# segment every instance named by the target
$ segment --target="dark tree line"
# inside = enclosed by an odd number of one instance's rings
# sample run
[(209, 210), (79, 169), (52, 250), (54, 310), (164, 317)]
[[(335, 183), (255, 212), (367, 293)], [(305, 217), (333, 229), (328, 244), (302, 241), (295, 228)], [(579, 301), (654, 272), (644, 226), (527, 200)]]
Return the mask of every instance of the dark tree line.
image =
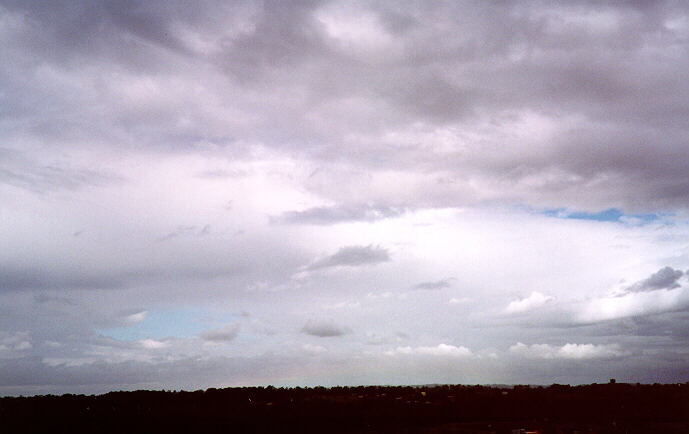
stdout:
[(273, 433), (278, 432), (327, 433), (440, 433), (511, 433), (521, 428), (544, 433), (647, 433), (689, 433), (689, 384), (639, 385), (610, 383), (581, 386), (554, 385), (547, 387), (516, 386), (512, 388), (451, 385), (427, 387), (368, 387), (298, 388), (251, 387), (217, 389), (189, 392), (150, 391), (112, 392), (95, 396), (77, 395), (18, 397), (0, 398), (0, 433), (54, 433), (92, 432), (96, 433), (169, 432)]

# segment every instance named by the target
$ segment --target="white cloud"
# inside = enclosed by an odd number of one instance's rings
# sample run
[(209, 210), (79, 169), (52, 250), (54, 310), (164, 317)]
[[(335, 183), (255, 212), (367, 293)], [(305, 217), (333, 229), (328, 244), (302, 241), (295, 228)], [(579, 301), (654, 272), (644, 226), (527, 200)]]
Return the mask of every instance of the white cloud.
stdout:
[(463, 304), (468, 303), (472, 301), (472, 299), (468, 297), (454, 298), (453, 296), (448, 302), (448, 304)]
[(125, 323), (128, 325), (132, 325), (138, 323), (142, 321), (146, 318), (148, 312), (144, 310), (139, 312), (138, 312), (127, 315), (124, 318)]
[(664, 289), (647, 292), (634, 292), (619, 296), (596, 298), (586, 303), (576, 315), (578, 321), (586, 323), (610, 320), (628, 317), (657, 314), (687, 308), (689, 304), (689, 293), (683, 288), (668, 290)]
[(302, 345), (302, 349), (306, 352), (310, 354), (320, 354), (328, 351), (325, 347), (318, 345), (311, 344), (307, 343), (307, 344)]
[(139, 345), (144, 348), (147, 349), (160, 349), (164, 348), (169, 347), (170, 343), (169, 342), (152, 339), (143, 339), (138, 341)]
[(399, 347), (385, 352), (386, 355), (394, 356), (395, 355), (424, 355), (442, 357), (467, 357), (473, 354), (469, 348), (462, 346), (456, 346), (442, 343), (434, 347), (423, 346), (413, 347), (409, 346)]
[(393, 296), (393, 293), (389, 291), (384, 291), (386, 292), (378, 293), (374, 293), (370, 292), (366, 294), (367, 298), (372, 300), (389, 298)]
[(370, 11), (363, 10), (351, 4), (343, 6), (347, 3), (334, 3), (315, 11), (315, 18), (324, 26), (327, 36), (338, 42), (341, 47), (349, 50), (366, 52), (373, 51), (377, 52), (390, 47), (392, 40), (374, 14)]
[(554, 297), (545, 295), (539, 292), (533, 291), (529, 297), (518, 300), (513, 301), (509, 303), (504, 312), (511, 313), (518, 313), (528, 311), (542, 306), (549, 302), (554, 300)]
[(546, 344), (537, 344), (527, 345), (519, 342), (509, 348), (510, 353), (523, 357), (530, 358), (553, 359), (586, 359), (609, 358), (620, 357), (629, 353), (622, 350), (618, 344), (603, 344), (599, 345), (589, 344), (580, 344), (568, 343), (559, 347)]
[(20, 341), (15, 347), (16, 350), (25, 350), (30, 349), (32, 348), (32, 344), (28, 341)]
[(356, 309), (361, 307), (361, 306), (360, 302), (346, 302), (342, 301), (344, 302), (340, 302), (324, 306), (324, 309), (330, 310), (351, 309)]
[(13, 358), (18, 357), (23, 354), (27, 350), (34, 348), (30, 341), (30, 336), (28, 332), (6, 332), (0, 331), (0, 359), (7, 358)]

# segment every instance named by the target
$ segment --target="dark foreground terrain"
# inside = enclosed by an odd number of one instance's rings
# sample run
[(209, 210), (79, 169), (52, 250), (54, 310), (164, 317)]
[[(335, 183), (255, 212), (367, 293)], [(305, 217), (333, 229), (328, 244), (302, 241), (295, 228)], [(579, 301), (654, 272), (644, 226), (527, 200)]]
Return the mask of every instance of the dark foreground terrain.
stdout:
[(170, 432), (272, 433), (277, 432), (328, 433), (557, 433), (689, 433), (689, 384), (649, 385), (614, 384), (610, 383), (571, 387), (559, 385), (544, 387), (517, 386), (508, 388), (475, 386), (288, 388), (259, 387), (215, 389), (191, 392), (146, 391), (114, 392), (96, 396), (74, 395), (0, 398), (0, 433), (42, 432), (47, 433), (91, 432), (95, 433)]

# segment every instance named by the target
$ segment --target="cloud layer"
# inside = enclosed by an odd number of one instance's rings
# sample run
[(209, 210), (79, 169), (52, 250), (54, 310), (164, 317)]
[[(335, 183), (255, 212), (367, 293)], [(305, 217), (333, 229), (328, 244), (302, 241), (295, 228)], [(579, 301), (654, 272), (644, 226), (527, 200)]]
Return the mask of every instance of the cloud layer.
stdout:
[(247, 1), (202, 3), (109, 0), (58, 2), (0, 0), (0, 323), (0, 394), (259, 384), (310, 385), (455, 382), (492, 383), (626, 381), (687, 381), (689, 232), (688, 127), (689, 7), (682, 2), (533, 2)]

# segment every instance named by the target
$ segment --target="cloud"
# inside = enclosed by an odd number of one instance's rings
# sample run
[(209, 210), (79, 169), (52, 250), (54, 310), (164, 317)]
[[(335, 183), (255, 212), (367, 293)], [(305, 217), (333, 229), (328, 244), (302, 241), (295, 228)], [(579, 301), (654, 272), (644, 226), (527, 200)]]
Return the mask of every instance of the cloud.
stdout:
[[(108, 272), (100, 273), (96, 270), (81, 269), (69, 270), (64, 268), (56, 270), (40, 266), (40, 264), (23, 265), (7, 265), (0, 263), (0, 292), (7, 291), (16, 291), (29, 289), (34, 290), (47, 290), (80, 288), (84, 289), (91, 288), (108, 289), (122, 287), (123, 279)], [(47, 295), (38, 295), (37, 301), (48, 301)], [(54, 297), (51, 301), (57, 301)]]
[(436, 290), (440, 289), (449, 288), (451, 285), (450, 281), (455, 278), (447, 278), (436, 281), (432, 281), (417, 283), (413, 288), (419, 290)]
[(174, 239), (179, 237), (186, 236), (195, 236), (199, 237), (207, 235), (210, 233), (210, 225), (207, 224), (200, 228), (194, 225), (185, 225), (179, 226), (173, 231), (169, 233), (164, 236), (157, 239), (158, 242), (162, 242)]
[(682, 271), (671, 268), (673, 267), (666, 266), (655, 273), (646, 279), (635, 284), (628, 288), (628, 290), (634, 292), (651, 291), (663, 289), (672, 289), (679, 288), (681, 285), (677, 282), (684, 274)]
[(318, 337), (339, 337), (351, 333), (351, 329), (333, 323), (328, 321), (321, 321), (309, 320), (303, 327), (301, 331), (306, 334)]
[(418, 355), (440, 357), (467, 357), (473, 354), (471, 350), (463, 346), (456, 346), (442, 343), (434, 347), (423, 346), (413, 347), (409, 346), (399, 347), (385, 352), (386, 355), (394, 356), (397, 355)]
[(378, 246), (367, 245), (369, 246), (346, 246), (341, 248), (334, 254), (316, 261), (307, 268), (309, 270), (315, 270), (333, 267), (355, 267), (375, 264), (390, 261), (388, 250)]
[(674, 290), (663, 289), (646, 292), (635, 292), (622, 295), (594, 299), (586, 303), (577, 316), (578, 321), (586, 323), (611, 320), (629, 317), (650, 315), (687, 309), (689, 305), (689, 295), (685, 289), (679, 288)]
[(400, 343), (408, 339), (409, 337), (408, 335), (402, 332), (398, 332), (393, 334), (389, 334), (372, 332), (366, 332), (367, 340), (366, 344), (373, 345), (379, 345), (396, 343)]
[(44, 293), (34, 295), (34, 300), (38, 303), (56, 303), (65, 304), (73, 306), (77, 304), (74, 301), (66, 297), (56, 296), (49, 295)]
[(327, 349), (324, 347), (319, 345), (307, 344), (309, 343), (302, 345), (302, 349), (306, 352), (310, 354), (321, 354), (327, 352)]
[(510, 313), (519, 313), (535, 309), (540, 307), (554, 300), (554, 297), (545, 295), (539, 292), (533, 291), (529, 297), (518, 300), (513, 301), (509, 303), (507, 307), (505, 308), (505, 312)]
[[(259, 1), (186, 3), (89, 1), (51, 2), (27, 0), (0, 2), (0, 29), (0, 330), (20, 339), (4, 345), (0, 387), (16, 384), (18, 393), (52, 387), (59, 392), (73, 391), (75, 383), (171, 388), (166, 382), (207, 387), (222, 384), (263, 384), (280, 379), (292, 385), (320, 381), (338, 384), (420, 381), (519, 382), (523, 379), (595, 381), (604, 369), (630, 373), (630, 381), (685, 380), (686, 312), (689, 307), (685, 270), (689, 190), (688, 59), (689, 5), (684, 2), (390, 2)], [(439, 343), (461, 335), (477, 355), (521, 341), (557, 343), (624, 338), (623, 346), (635, 356), (580, 365), (577, 371), (560, 371), (564, 357), (498, 361), (434, 357), (431, 353), (453, 352), (445, 347), (419, 347), (420, 340)], [(630, 270), (665, 264), (669, 257), (672, 265), (604, 297), (601, 292)], [(230, 341), (235, 359), (223, 357), (233, 325), (203, 332), (209, 318), (218, 325), (239, 318), (253, 333)], [(318, 336), (340, 336), (356, 324), (357, 333), (328, 341), (328, 352), (311, 358), (302, 345)], [(414, 357), (361, 356), (371, 341), (413, 353)], [(395, 290), (441, 288), (445, 297), (422, 297)], [(184, 310), (184, 321), (155, 321), (163, 310)], [(331, 321), (304, 323), (326, 306)], [(564, 220), (525, 210), (563, 210)], [(513, 298), (514, 281), (528, 292)], [(403, 330), (409, 338), (397, 342), (394, 332)], [(250, 358), (251, 354), (272, 354), (270, 360)], [(591, 351), (578, 345), (562, 352)], [(448, 284), (463, 290), (451, 295)], [(235, 317), (245, 309), (252, 318)]]
[[(295, 2), (279, 7), (250, 2), (165, 9), (156, 4), (142, 6), (76, 3), (69, 8), (22, 2), (4, 5), (3, 58), (9, 59), (4, 68), (6, 114), (14, 124), (32, 127), (5, 130), (13, 141), (23, 138), (64, 143), (73, 149), (96, 143), (103, 146), (175, 150), (214, 146), (238, 149), (255, 142), (312, 160), (323, 174), (344, 162), (378, 169), (409, 168), (412, 160), (432, 193), (412, 203), (471, 202), (482, 197), (594, 207), (611, 201), (630, 207), (687, 203), (686, 183), (681, 179), (688, 166), (680, 157), (684, 141), (686, 108), (681, 97), (688, 86), (680, 79), (688, 61), (672, 53), (685, 33), (685, 6), (653, 2), (642, 12), (633, 4), (604, 5), (581, 2), (564, 5), (518, 4), (469, 6), (459, 3), (438, 4), (427, 8), (358, 4), (345, 11), (333, 4)], [(309, 187), (320, 191), (355, 191), (360, 180), (328, 176), (328, 180)], [(365, 190), (363, 203), (389, 203), (395, 188)], [(316, 211), (292, 217), (324, 222), (340, 219)], [(66, 182), (38, 174), (50, 188)], [(6, 168), (14, 179), (24, 173), (13, 164)], [(622, 72), (617, 66), (626, 59), (639, 59)], [(454, 187), (435, 185), (439, 178), (454, 180)], [(663, 71), (657, 71), (652, 60), (662, 56)], [(104, 86), (99, 78), (112, 71), (113, 77)], [(65, 170), (62, 160), (58, 165), (39, 165)], [(487, 72), (496, 79), (486, 84)], [(588, 186), (586, 196), (577, 193)]]
[(331, 304), (324, 306), (324, 309), (330, 310), (351, 309), (357, 309), (361, 307), (361, 303), (359, 302), (350, 302), (342, 301), (344, 302), (340, 302)]
[(73, 163), (61, 161), (59, 165), (47, 164), (36, 160), (23, 152), (7, 148), (0, 147), (0, 184), (4, 183), (36, 193), (42, 194), (64, 190), (77, 190), (87, 187), (97, 187), (123, 181), (118, 175), (104, 171), (98, 171), (81, 167), (74, 167)]
[(597, 297), (587, 302), (579, 309), (576, 319), (581, 322), (589, 323), (613, 320), (631, 317), (638, 317), (685, 310), (689, 307), (689, 293), (680, 285), (679, 280), (686, 274), (667, 265), (645, 279), (616, 291), (609, 296), (603, 297)]
[(141, 310), (143, 311), (140, 311), (124, 315), (123, 319), (126, 324), (129, 325), (137, 324), (145, 319), (148, 313), (146, 310)]
[(234, 340), (237, 336), (239, 332), (240, 328), (240, 324), (238, 323), (227, 325), (219, 329), (210, 330), (202, 332), (200, 335), (203, 340), (216, 343), (223, 342), (228, 342)]
[(275, 222), (293, 224), (333, 225), (338, 223), (364, 221), (362, 222), (372, 222), (384, 219), (397, 217), (403, 214), (406, 210), (401, 208), (386, 206), (364, 205), (339, 205), (341, 206), (321, 207), (315, 207), (300, 211), (290, 211), (283, 214), (274, 219)]
[(590, 344), (580, 344), (568, 343), (562, 346), (553, 346), (546, 344), (537, 344), (527, 345), (519, 342), (509, 348), (510, 353), (523, 357), (530, 358), (553, 359), (576, 359), (574, 360), (586, 359), (611, 358), (620, 357), (628, 354), (628, 352), (623, 351), (618, 344), (602, 344), (598, 345)]
[(464, 297), (458, 298), (452, 297), (448, 302), (448, 304), (463, 304), (472, 301), (472, 299), (468, 297)]
[(161, 349), (166, 348), (170, 346), (170, 342), (152, 339), (143, 339), (138, 341), (138, 344), (142, 347), (146, 349)]
[(33, 346), (31, 342), (31, 338), (29, 332), (10, 332), (0, 331), (0, 360), (4, 359), (21, 357), (25, 355), (26, 350), (30, 350)]

